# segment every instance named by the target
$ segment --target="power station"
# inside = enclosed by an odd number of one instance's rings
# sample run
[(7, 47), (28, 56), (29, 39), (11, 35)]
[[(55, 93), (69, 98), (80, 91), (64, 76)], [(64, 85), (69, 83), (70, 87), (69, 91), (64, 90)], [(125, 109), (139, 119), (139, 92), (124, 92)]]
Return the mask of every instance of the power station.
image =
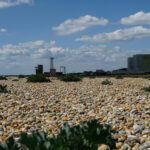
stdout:
[[(50, 68), (49, 72), (44, 72), (45, 75), (48, 76), (52, 76), (52, 77), (57, 75), (66, 74), (66, 67), (64, 66), (60, 66), (60, 72), (56, 72), (56, 69), (54, 67), (54, 57), (50, 57)], [(44, 65), (38, 64), (37, 68), (36, 66), (35, 69), (36, 75), (39, 74), (43, 74), (43, 66)]]
[[(109, 74), (139, 74), (150, 73), (150, 54), (135, 54), (137, 55), (133, 55), (133, 57), (129, 57), (128, 60), (128, 64), (127, 68), (123, 68), (114, 70), (110, 72), (109, 70)], [(44, 72), (44, 73), (46, 76), (50, 76), (52, 77), (58, 75), (66, 74), (66, 67), (64, 66), (60, 66), (60, 72), (56, 72), (56, 69), (54, 67), (54, 57), (50, 57), (50, 68), (49, 72)], [(43, 69), (43, 65), (39, 64), (38, 65), (35, 69), (36, 74), (43, 74)], [(102, 74), (105, 72), (101, 72), (98, 74)], [(96, 73), (98, 73), (97, 71)]]

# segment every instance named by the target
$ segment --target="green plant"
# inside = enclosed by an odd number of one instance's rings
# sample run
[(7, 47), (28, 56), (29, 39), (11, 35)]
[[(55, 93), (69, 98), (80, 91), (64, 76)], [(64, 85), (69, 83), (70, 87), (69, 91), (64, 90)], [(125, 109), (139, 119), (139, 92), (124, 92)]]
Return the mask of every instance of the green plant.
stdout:
[(112, 85), (113, 83), (107, 79), (101, 82), (103, 83), (100, 84), (107, 85)]
[(123, 76), (119, 75), (118, 75), (114, 78), (119, 79), (123, 79)]
[(18, 79), (14, 79), (11, 81), (20, 81)]
[(6, 80), (8, 79), (4, 76), (0, 76), (0, 80)]
[(42, 74), (38, 74), (40, 75), (32, 75), (27, 78), (27, 82), (50, 82), (50, 80), (46, 78), (46, 76)]
[(25, 76), (23, 75), (19, 75), (18, 78), (25, 78)]
[(81, 81), (81, 78), (79, 76), (75, 75), (66, 75), (58, 77), (59, 80), (67, 82), (74, 82)]
[(7, 89), (7, 85), (0, 85), (0, 92), (3, 93), (8, 93)]
[(140, 90), (144, 90), (146, 92), (150, 92), (150, 85), (149, 87), (145, 87)]
[(117, 140), (112, 136), (112, 132), (111, 127), (107, 125), (103, 126), (99, 124), (97, 120), (91, 120), (87, 122), (82, 122), (81, 125), (78, 125), (71, 128), (67, 123), (65, 123), (63, 128), (60, 129), (58, 136), (56, 136), (48, 137), (46, 133), (42, 132), (35, 132), (30, 135), (23, 133), (21, 134), (19, 139), (17, 143), (11, 136), (6, 142), (0, 144), (0, 149), (3, 150), (53, 150), (97, 150), (98, 148), (98, 144), (104, 144), (108, 145), (111, 149), (116, 149), (115, 144)]
[(95, 77), (97, 76), (92, 75), (88, 77), (91, 79), (97, 78)]

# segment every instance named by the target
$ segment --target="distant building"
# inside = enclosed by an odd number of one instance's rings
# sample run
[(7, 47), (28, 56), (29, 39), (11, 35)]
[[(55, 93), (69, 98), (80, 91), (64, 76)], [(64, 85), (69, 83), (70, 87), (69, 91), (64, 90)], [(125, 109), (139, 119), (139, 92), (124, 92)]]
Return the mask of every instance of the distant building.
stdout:
[(48, 77), (50, 76), (50, 72), (44, 72), (44, 75)]
[(128, 58), (128, 72), (131, 73), (146, 73), (150, 72), (150, 54), (136, 54), (138, 55), (134, 55), (133, 57)]
[(95, 75), (105, 75), (107, 73), (103, 70), (96, 70)]
[(37, 65), (39, 66), (35, 67), (36, 72), (36, 76), (38, 74), (43, 74), (43, 65)]
[(128, 73), (128, 69), (126, 68), (122, 68), (120, 69), (114, 70), (113, 69), (112, 74), (127, 74)]
[(111, 75), (111, 71), (106, 71), (107, 76), (108, 75)]
[(56, 69), (50, 69), (50, 76), (55, 76), (56, 74)]
[(64, 74), (61, 72), (56, 72), (56, 76), (60, 76)]
[(83, 75), (87, 75), (87, 76), (95, 74), (91, 71), (85, 71), (84, 70)]

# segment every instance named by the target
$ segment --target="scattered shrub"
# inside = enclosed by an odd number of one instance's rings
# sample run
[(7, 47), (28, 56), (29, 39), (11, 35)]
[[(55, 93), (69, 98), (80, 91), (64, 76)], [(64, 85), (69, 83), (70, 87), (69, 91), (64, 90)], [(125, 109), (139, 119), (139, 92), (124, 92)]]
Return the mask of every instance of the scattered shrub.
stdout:
[(8, 79), (4, 76), (0, 76), (0, 80), (6, 80)]
[(111, 149), (111, 150), (116, 148), (115, 144), (117, 140), (112, 136), (112, 132), (110, 128), (110, 126), (103, 126), (99, 124), (97, 120), (91, 120), (87, 122), (82, 122), (81, 125), (78, 125), (71, 128), (67, 123), (65, 123), (63, 128), (62, 129), (61, 128), (57, 137), (53, 135), (53, 137), (48, 137), (46, 133), (42, 132), (35, 132), (30, 135), (23, 133), (21, 134), (19, 139), (16, 143), (12, 136), (4, 143), (0, 143), (0, 149), (3, 150), (10, 150), (8, 149), (15, 150), (23, 150), (21, 149), (28, 150), (97, 150), (98, 148), (98, 144), (104, 144), (108, 145)]
[(96, 76), (89, 76), (90, 79), (92, 79), (96, 78)]
[(50, 80), (46, 78), (46, 76), (42, 74), (38, 74), (40, 75), (32, 75), (27, 78), (27, 82), (50, 82)]
[(123, 76), (119, 75), (115, 77), (117, 78), (115, 79), (123, 79)]
[(103, 83), (101, 84), (106, 85), (112, 85), (112, 82), (107, 79), (101, 82)]
[(0, 85), (0, 92), (3, 93), (8, 93), (7, 89), (7, 85)]
[(13, 79), (12, 81), (16, 81), (15, 82), (20, 80), (16, 79)]
[(19, 75), (18, 78), (25, 78), (25, 76), (23, 75)]
[(59, 80), (67, 82), (74, 82), (81, 81), (81, 78), (79, 76), (73, 75), (66, 75), (58, 77)]
[(150, 92), (150, 85), (149, 87), (145, 87), (140, 90), (144, 90), (146, 92)]

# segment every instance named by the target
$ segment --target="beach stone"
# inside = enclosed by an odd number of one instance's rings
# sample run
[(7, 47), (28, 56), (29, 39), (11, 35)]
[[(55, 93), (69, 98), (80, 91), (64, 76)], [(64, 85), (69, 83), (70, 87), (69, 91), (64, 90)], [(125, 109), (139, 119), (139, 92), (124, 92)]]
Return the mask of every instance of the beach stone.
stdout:
[(110, 150), (109, 146), (102, 144), (102, 145), (98, 147), (98, 150)]
[(34, 132), (35, 131), (35, 127), (31, 127), (29, 130), (29, 132)]
[(139, 148), (138, 148), (140, 144), (138, 143), (137, 142), (133, 148), (132, 146), (132, 150), (139, 150)]
[(140, 143), (140, 138), (137, 136), (132, 135), (128, 135), (127, 140), (129, 145), (132, 146), (135, 144), (133, 143)]
[(133, 114), (137, 114), (138, 112), (138, 110), (134, 108), (134, 110), (133, 108), (130, 112)]
[(132, 132), (130, 133), (134, 134), (138, 133), (142, 133), (142, 132), (144, 128), (143, 126), (135, 124), (132, 129)]
[[(11, 81), (17, 77), (10, 77), (5, 82), (11, 92), (6, 94), (0, 93), (0, 131), (2, 131), (0, 137), (1, 140), (4, 141), (13, 133), (16, 138), (21, 132), (25, 132), (30, 134), (35, 130), (47, 132), (48, 136), (57, 135), (60, 127), (62, 127), (65, 122), (68, 122), (71, 127), (80, 124), (80, 122), (89, 120), (94, 119), (98, 119), (100, 124), (109, 124), (114, 131), (112, 136), (117, 137), (118, 141), (117, 143), (122, 142), (121, 148), (118, 143), (118, 149), (122, 149), (123, 145), (127, 145), (129, 150), (135, 149), (140, 142), (141, 145), (150, 140), (150, 121), (149, 117), (150, 105), (150, 94), (145, 92), (141, 90), (142, 87), (149, 86), (149, 84), (146, 79), (136, 78), (125, 78), (122, 80), (117, 80), (114, 78), (109, 78), (114, 85), (108, 86), (104, 86), (100, 83), (107, 78), (94, 78), (96, 79), (83, 78), (81, 82), (70, 82), (66, 83), (53, 78), (51, 83), (27, 83), (25, 79), (21, 79), (17, 82), (13, 82)], [(127, 136), (137, 136), (140, 139), (132, 139)], [(0, 84), (5, 83), (0, 80)]]
[(121, 150), (128, 150), (128, 146), (129, 145), (125, 144), (124, 145), (123, 144), (121, 148), (123, 149)]
[(147, 129), (143, 131), (142, 132), (143, 136), (145, 134), (150, 134), (150, 130), (147, 130)]
[(117, 144), (116, 142), (116, 147), (117, 149), (121, 148), (122, 144), (122, 142), (118, 142)]
[(150, 141), (148, 141), (139, 146), (139, 150), (144, 150), (150, 148)]
[(2, 136), (4, 132), (2, 131), (0, 131), (0, 136)]

